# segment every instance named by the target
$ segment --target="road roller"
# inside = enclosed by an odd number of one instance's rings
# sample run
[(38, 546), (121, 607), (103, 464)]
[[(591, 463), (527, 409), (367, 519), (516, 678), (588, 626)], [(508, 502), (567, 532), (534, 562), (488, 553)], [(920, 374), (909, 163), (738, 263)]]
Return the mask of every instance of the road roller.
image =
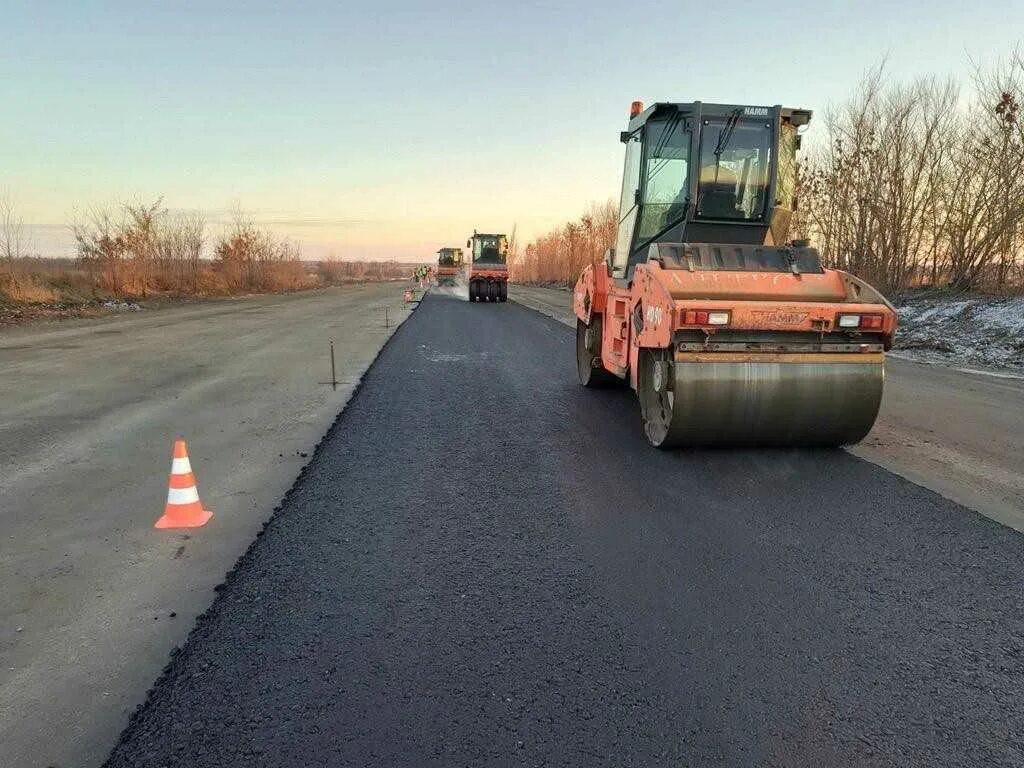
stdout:
[(508, 237), (504, 234), (488, 234), (475, 232), (467, 242), (467, 249), (471, 250), (472, 257), (469, 279), (469, 301), (507, 301), (507, 291), (508, 273), (506, 261), (508, 250)]
[(455, 286), (462, 273), (463, 265), (463, 252), (461, 248), (445, 247), (438, 251), (437, 269), (436, 273), (438, 286)]
[(898, 320), (894, 308), (879, 291), (852, 274), (823, 267), (819, 252), (806, 241), (789, 239), (790, 224), (797, 206), (797, 157), (802, 129), (811, 120), (811, 111), (779, 106), (661, 103), (646, 107), (634, 101), (626, 129), (619, 136), (626, 149), (616, 241), (601, 263), (585, 267), (574, 288), (573, 305), (577, 320), (576, 351), (579, 382), (587, 388), (627, 382), (638, 394), (644, 434), (658, 448), (697, 446), (838, 446), (862, 440), (876, 419), (882, 395), (885, 351), (891, 348)]

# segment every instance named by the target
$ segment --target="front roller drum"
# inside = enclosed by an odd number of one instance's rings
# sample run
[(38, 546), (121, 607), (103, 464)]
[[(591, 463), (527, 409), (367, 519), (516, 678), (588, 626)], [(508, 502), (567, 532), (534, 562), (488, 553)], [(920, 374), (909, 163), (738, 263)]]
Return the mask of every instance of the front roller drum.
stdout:
[(823, 356), (817, 361), (807, 354), (798, 361), (672, 361), (667, 350), (644, 350), (639, 357), (637, 389), (647, 439), (656, 447), (703, 446), (754, 446), (831, 447), (855, 443), (864, 438), (873, 426), (881, 401), (884, 374), (882, 355)]
[(595, 313), (589, 326), (577, 318), (576, 345), (578, 378), (581, 385), (588, 388), (602, 388), (611, 386), (615, 384), (621, 384), (621, 380), (605, 369), (601, 360), (602, 316)]

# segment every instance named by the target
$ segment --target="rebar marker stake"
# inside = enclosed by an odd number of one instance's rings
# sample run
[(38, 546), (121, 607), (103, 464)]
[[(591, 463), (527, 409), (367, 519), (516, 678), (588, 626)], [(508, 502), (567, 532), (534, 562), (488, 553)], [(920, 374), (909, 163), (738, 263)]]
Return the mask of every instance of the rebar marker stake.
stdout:
[(336, 373), (335, 360), (335, 356), (334, 343), (332, 338), (330, 341), (330, 355), (331, 361), (332, 383), (332, 389), (336, 391), (337, 386)]

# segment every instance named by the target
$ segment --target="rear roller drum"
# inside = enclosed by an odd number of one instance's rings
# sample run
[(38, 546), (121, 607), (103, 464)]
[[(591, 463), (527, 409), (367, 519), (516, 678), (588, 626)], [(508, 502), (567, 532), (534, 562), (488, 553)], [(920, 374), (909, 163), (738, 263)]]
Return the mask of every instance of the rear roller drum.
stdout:
[(819, 362), (809, 358), (798, 362), (747, 361), (725, 358), (721, 361), (672, 361), (668, 350), (640, 350), (636, 382), (645, 435), (655, 447), (730, 445), (769, 445), (799, 447), (839, 446), (858, 442), (870, 431), (878, 412), (882, 393), (883, 371), (882, 358), (859, 355), (822, 357)]
[(594, 315), (589, 326), (577, 318), (576, 344), (578, 377), (581, 385), (590, 388), (602, 388), (621, 383), (619, 379), (603, 367), (600, 355), (600, 351), (602, 327), (600, 315)]

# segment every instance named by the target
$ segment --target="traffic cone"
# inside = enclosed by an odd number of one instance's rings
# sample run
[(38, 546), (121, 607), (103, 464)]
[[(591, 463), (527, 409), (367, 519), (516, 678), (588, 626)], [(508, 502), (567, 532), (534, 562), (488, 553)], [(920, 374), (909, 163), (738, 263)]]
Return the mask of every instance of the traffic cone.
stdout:
[(154, 527), (159, 529), (172, 528), (191, 528), (206, 525), (213, 513), (204, 509), (199, 497), (187, 452), (185, 441), (181, 439), (175, 440), (167, 500), (164, 515), (157, 520)]

